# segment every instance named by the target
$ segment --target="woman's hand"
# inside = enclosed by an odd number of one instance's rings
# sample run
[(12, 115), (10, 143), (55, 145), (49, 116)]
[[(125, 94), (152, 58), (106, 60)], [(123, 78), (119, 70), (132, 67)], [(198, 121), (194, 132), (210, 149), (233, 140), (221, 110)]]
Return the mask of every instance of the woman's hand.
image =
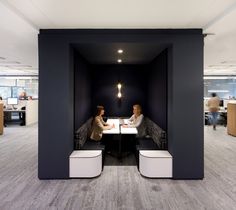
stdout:
[(115, 128), (115, 124), (114, 123), (112, 124), (108, 124), (108, 125), (110, 128), (111, 129)]

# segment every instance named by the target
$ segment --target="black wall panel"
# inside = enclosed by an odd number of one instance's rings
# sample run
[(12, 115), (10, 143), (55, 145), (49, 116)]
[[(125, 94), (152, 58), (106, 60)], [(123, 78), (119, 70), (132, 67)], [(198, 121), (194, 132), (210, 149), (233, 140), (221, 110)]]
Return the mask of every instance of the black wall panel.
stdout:
[(75, 125), (74, 127), (76, 131), (91, 115), (91, 77), (89, 65), (87, 61), (78, 53), (74, 51), (74, 77), (75, 75), (74, 82), (74, 94), (75, 94), (74, 99), (75, 107), (74, 106), (75, 113), (74, 111), (75, 119)]
[(165, 50), (153, 60), (150, 65), (150, 72), (148, 75), (148, 101), (147, 99), (148, 107), (148, 116), (163, 129), (166, 131), (167, 129), (167, 77), (167, 72), (168, 74), (167, 64), (168, 52), (169, 51)]
[(39, 124), (38, 169), (38, 175), (40, 179), (44, 179), (69, 178), (69, 163), (68, 158), (73, 150), (74, 110), (74, 85), (73, 81), (74, 76), (73, 53), (69, 45), (65, 44), (65, 40), (61, 39), (56, 36), (46, 36), (40, 35), (39, 40)]
[[(146, 65), (94, 65), (92, 73), (92, 106), (95, 110), (97, 105), (104, 105), (106, 111), (105, 115), (114, 117), (117, 116), (131, 116), (133, 112), (132, 111), (132, 105), (137, 103), (141, 105), (145, 111), (147, 96), (147, 75), (146, 73), (148, 69)], [(119, 81), (122, 85), (121, 92), (123, 97), (120, 99), (117, 97), (118, 91), (117, 85)]]
[(172, 59), (172, 95), (172, 103), (168, 103), (169, 109), (171, 109), (170, 115), (168, 120), (168, 124), (172, 124), (170, 131), (168, 125), (168, 132), (172, 132), (172, 137), (168, 137), (168, 147), (173, 156), (173, 175), (175, 179), (196, 179), (203, 178), (204, 174), (203, 149), (203, 102), (202, 104), (203, 96), (203, 37), (194, 35), (196, 36), (189, 36), (182, 38), (178, 37), (172, 48), (173, 52)]

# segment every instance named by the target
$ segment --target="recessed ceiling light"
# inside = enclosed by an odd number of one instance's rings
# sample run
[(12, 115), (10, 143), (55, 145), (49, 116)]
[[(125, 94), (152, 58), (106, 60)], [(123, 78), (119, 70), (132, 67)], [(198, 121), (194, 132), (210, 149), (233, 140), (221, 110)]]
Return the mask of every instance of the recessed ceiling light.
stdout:
[(122, 48), (121, 50), (120, 48), (117, 52), (120, 54), (124, 53), (123, 52)]
[(22, 65), (11, 65), (11, 67), (15, 67), (24, 68), (31, 68), (33, 66), (29, 65), (24, 65), (20, 64)]
[(118, 59), (117, 62), (120, 63), (123, 61), (120, 59)]
[(13, 64), (20, 64), (20, 62), (16, 61), (0, 61), (0, 64), (10, 65)]

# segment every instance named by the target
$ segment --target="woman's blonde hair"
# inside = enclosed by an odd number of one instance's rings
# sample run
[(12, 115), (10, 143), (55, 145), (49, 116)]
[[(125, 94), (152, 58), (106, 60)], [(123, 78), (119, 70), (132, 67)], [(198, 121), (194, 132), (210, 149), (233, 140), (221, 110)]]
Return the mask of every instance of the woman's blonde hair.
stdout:
[(137, 104), (136, 104), (132, 106), (138, 108), (136, 109), (140, 111), (140, 113), (142, 113), (142, 109), (141, 105)]

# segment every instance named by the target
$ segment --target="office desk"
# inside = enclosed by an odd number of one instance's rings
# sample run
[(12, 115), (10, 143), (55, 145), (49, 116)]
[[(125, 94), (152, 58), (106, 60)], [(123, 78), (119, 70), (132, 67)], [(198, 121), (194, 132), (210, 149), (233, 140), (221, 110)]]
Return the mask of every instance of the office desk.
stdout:
[[(38, 122), (38, 100), (28, 100), (30, 101), (25, 101), (25, 110), (20, 110), (20, 108), (16, 110), (12, 109), (13, 110), (9, 110), (5, 109), (4, 112), (8, 117), (9, 118), (10, 115), (13, 115), (13, 113), (17, 113), (23, 117), (25, 122), (23, 122), (26, 126)], [(13, 121), (17, 122), (17, 120), (8, 119), (8, 123), (9, 122)], [(21, 120), (22, 122), (22, 119)]]
[[(9, 110), (5, 109), (4, 112), (4, 123), (6, 124), (10, 122), (21, 122), (23, 126), (24, 124), (25, 126), (25, 110)], [(13, 113), (17, 113), (19, 117), (18, 119), (14, 119), (12, 114), (15, 114)]]

